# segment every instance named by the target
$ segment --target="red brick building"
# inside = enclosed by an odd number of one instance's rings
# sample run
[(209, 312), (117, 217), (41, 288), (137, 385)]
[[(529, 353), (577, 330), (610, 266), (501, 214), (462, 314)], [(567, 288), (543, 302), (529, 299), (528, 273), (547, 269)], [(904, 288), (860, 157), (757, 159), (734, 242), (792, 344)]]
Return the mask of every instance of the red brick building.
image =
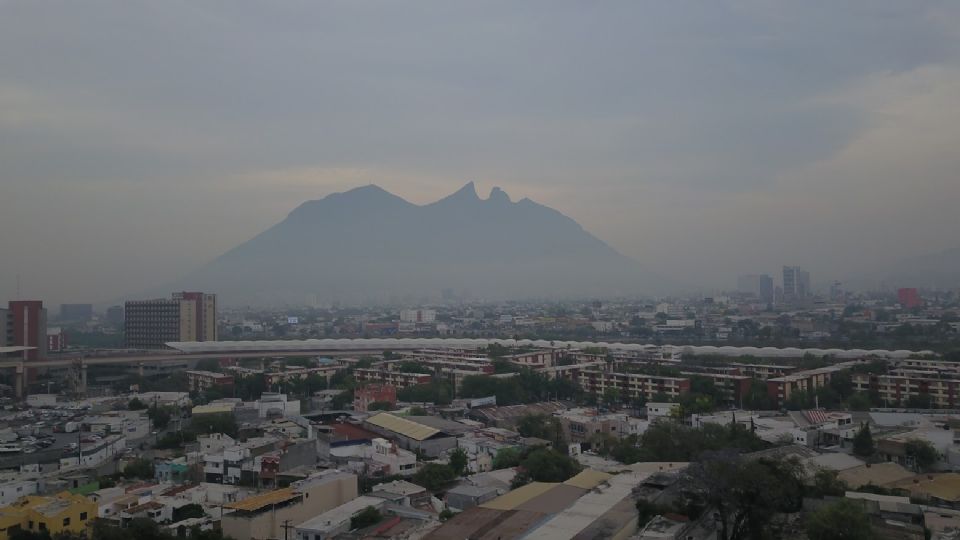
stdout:
[(396, 404), (397, 400), (397, 390), (395, 386), (383, 384), (368, 384), (355, 389), (354, 394), (354, 410), (361, 412), (367, 412), (369, 405), (375, 402), (388, 402), (392, 406)]

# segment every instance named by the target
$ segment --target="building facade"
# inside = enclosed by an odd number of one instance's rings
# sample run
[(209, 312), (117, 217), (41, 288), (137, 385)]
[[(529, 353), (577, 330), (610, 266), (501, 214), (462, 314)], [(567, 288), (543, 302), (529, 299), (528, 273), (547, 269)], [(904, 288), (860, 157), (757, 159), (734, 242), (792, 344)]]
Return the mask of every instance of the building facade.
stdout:
[(135, 349), (152, 349), (163, 348), (165, 343), (173, 341), (217, 341), (217, 326), (216, 295), (197, 292), (173, 293), (172, 299), (160, 299), (127, 301), (124, 308), (124, 322), (127, 347)]
[(0, 322), (3, 322), (4, 341), (1, 345), (12, 346), (35, 347), (31, 350), (24, 351), (22, 357), (27, 361), (45, 358), (47, 353), (47, 311), (43, 306), (42, 301), (32, 300), (8, 301), (8, 310), (0, 310)]

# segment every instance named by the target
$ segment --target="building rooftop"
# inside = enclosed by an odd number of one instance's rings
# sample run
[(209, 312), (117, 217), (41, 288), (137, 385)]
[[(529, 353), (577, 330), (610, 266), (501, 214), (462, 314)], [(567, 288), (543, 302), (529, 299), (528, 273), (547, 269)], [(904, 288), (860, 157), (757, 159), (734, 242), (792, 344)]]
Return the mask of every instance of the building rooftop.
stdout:
[(884, 462), (886, 463), (870, 464), (861, 466), (841, 471), (838, 474), (838, 478), (843, 481), (850, 487), (855, 489), (865, 485), (870, 484), (883, 487), (894, 483), (913, 478), (916, 474), (893, 462)]
[(440, 430), (423, 424), (387, 413), (380, 413), (367, 419), (368, 423), (400, 434), (415, 440), (422, 441), (439, 434)]
[(331, 531), (341, 526), (344, 522), (349, 520), (356, 514), (360, 512), (369, 506), (377, 508), (382, 507), (386, 500), (376, 497), (362, 495), (356, 498), (330, 510), (314, 517), (296, 526), (296, 530), (317, 531)]
[(224, 508), (252, 512), (259, 510), (266, 507), (286, 502), (300, 497), (300, 494), (295, 492), (292, 488), (284, 488), (253, 496), (244, 499), (236, 502), (223, 505)]
[(521, 505), (536, 497), (538, 497), (560, 485), (559, 483), (532, 482), (485, 503), (481, 505), (484, 508), (496, 510), (515, 510)]

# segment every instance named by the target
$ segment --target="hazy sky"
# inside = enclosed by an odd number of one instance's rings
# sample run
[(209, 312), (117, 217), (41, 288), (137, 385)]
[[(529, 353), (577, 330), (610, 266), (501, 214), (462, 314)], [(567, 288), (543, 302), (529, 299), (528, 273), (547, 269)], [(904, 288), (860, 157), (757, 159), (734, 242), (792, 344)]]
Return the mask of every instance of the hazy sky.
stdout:
[(174, 279), (270, 226), (302, 201), (372, 182), (417, 203), (434, 201), (473, 179), (483, 192), (500, 185), (515, 199), (529, 197), (570, 215), (599, 237), (657, 271), (709, 287), (731, 286), (738, 272), (777, 270), (781, 264), (804, 264), (817, 280), (850, 275), (891, 259), (960, 246), (960, 1), (865, 0), (861, 2), (684, 1), (564, 2), (384, 2), (0, 1), (0, 299), (13, 297), (18, 272), (24, 295), (50, 301), (108, 301)]

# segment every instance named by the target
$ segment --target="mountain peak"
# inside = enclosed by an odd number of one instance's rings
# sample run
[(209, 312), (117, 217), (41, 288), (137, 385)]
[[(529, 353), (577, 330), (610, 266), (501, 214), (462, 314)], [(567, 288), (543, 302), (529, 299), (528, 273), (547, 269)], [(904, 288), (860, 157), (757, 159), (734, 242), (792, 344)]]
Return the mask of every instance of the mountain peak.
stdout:
[(512, 202), (508, 194), (498, 187), (494, 187), (491, 191), (488, 198), (488, 202), (497, 203), (510, 203)]
[(468, 199), (479, 200), (475, 185), (473, 181), (470, 181), (467, 183), (457, 191), (448, 197), (446, 198)]

